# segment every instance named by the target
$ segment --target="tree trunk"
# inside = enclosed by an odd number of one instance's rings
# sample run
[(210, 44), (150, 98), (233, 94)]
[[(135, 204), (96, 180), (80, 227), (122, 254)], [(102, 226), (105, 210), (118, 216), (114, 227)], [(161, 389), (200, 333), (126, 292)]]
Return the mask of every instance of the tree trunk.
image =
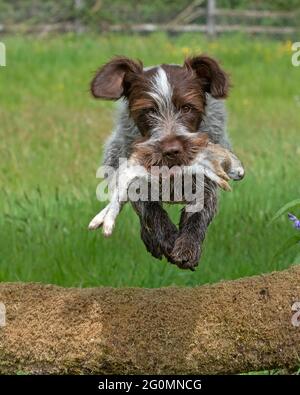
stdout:
[(0, 322), (0, 373), (15, 373), (19, 371), (36, 373), (149, 374), (209, 374), (234, 373), (284, 367), (292, 368), (299, 367), (300, 343), (300, 330), (297, 319), (299, 312), (295, 311), (300, 302), (300, 266), (294, 266), (285, 271), (193, 288), (182, 288), (174, 287), (155, 289), (130, 288), (126, 289), (101, 288), (87, 289), (62, 288), (57, 286), (27, 283), (0, 283), (0, 300), (2, 304), (2, 328)]

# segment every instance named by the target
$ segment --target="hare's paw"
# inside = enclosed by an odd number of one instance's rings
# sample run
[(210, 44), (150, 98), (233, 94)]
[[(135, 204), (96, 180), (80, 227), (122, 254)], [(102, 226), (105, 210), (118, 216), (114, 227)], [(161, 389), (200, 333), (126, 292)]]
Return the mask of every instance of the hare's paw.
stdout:
[(212, 170), (208, 168), (204, 168), (204, 172), (205, 176), (209, 178), (210, 180), (214, 182), (221, 188), (226, 191), (231, 191), (231, 190), (230, 186), (225, 178), (227, 177), (220, 177), (220, 176), (215, 174)]
[(109, 211), (108, 213), (105, 217), (103, 223), (103, 233), (105, 237), (107, 237), (111, 236), (112, 233), (114, 228), (115, 223), (115, 219), (111, 216), (109, 215)]
[(89, 224), (88, 229), (91, 230), (95, 230), (102, 226), (104, 221), (105, 217), (107, 214), (109, 210), (109, 205), (107, 206), (93, 218)]

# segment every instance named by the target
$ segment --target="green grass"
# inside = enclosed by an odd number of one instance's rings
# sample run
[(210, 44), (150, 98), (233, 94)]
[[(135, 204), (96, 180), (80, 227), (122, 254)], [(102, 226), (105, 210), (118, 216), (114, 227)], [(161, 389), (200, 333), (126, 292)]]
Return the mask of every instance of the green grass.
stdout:
[[(5, 37), (1, 39), (7, 46), (7, 67), (0, 69), (0, 281), (38, 281), (69, 286), (95, 286), (99, 285), (157, 287), (171, 285), (194, 285), (241, 277), (285, 268), (300, 259), (297, 246), (274, 260), (274, 255), (282, 243), (295, 232), (285, 218), (281, 218), (268, 228), (268, 221), (283, 204), (299, 197), (299, 181), (300, 69), (291, 66), (290, 44), (232, 35), (209, 43), (199, 35), (184, 35), (173, 38), (158, 34), (144, 37), (110, 35), (77, 37), (70, 35), (49, 38), (23, 37)], [(101, 232), (87, 232), (87, 223), (103, 205), (96, 200), (95, 192), (98, 181), (94, 175), (100, 160), (103, 142), (110, 132), (113, 121), (113, 104), (94, 100), (89, 96), (88, 85), (95, 69), (116, 53), (142, 59), (146, 65), (168, 62), (182, 62), (184, 55), (191, 53), (205, 52), (219, 58), (231, 75), (234, 86), (228, 101), (230, 133), (235, 150), (244, 163), (248, 174), (242, 182), (233, 184), (233, 193), (222, 192), (219, 213), (208, 232), (202, 260), (196, 272), (182, 271), (166, 262), (153, 259), (145, 250), (140, 238), (138, 221), (130, 206), (126, 206), (118, 219), (116, 230), (111, 239), (104, 239)], [(176, 217), (177, 207), (172, 207), (172, 215)]]

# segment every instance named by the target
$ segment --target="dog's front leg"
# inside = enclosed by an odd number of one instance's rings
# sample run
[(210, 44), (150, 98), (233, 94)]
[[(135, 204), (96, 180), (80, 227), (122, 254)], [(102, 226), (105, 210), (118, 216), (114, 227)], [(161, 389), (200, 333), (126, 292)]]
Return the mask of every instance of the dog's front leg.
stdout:
[(185, 207), (181, 214), (179, 229), (179, 234), (177, 238), (173, 249), (170, 255), (170, 259), (179, 267), (183, 269), (189, 269), (194, 270), (195, 266), (197, 266), (201, 255), (203, 242), (209, 225), (216, 213), (217, 209), (217, 201), (216, 184), (205, 177), (204, 205), (201, 211), (193, 212), (189, 212)]
[(168, 214), (163, 208), (161, 202), (153, 201), (155, 202), (147, 201), (137, 201), (132, 203), (133, 207), (139, 216), (141, 227), (141, 237), (147, 249), (156, 259), (161, 259), (164, 254), (169, 259), (172, 250), (176, 239), (178, 235), (178, 229), (169, 218)]

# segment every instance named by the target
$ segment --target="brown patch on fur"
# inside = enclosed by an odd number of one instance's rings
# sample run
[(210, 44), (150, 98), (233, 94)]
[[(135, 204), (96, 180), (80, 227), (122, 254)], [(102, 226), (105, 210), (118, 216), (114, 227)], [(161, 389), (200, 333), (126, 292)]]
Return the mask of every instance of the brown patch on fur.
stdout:
[(131, 113), (134, 113), (140, 110), (143, 110), (148, 109), (154, 107), (154, 103), (152, 99), (147, 97), (141, 97), (131, 102)]
[(203, 97), (199, 96), (199, 92), (195, 91), (197, 90), (190, 90), (185, 92), (182, 96), (178, 96), (174, 95), (174, 101), (179, 109), (186, 105), (190, 105), (202, 115), (204, 112), (205, 103), (205, 99)]
[(203, 113), (206, 102), (205, 101), (205, 91), (202, 87), (201, 82), (197, 76), (191, 69), (184, 67), (177, 66), (163, 65), (162, 67), (165, 71), (168, 76), (168, 79), (173, 89), (173, 95), (172, 100), (177, 110), (180, 111), (181, 108), (186, 105), (190, 105), (192, 109), (196, 110), (201, 113)]
[(151, 109), (156, 109), (156, 104), (153, 98), (148, 94), (151, 90), (152, 77), (155, 75), (156, 69), (145, 71), (140, 75), (136, 76), (132, 79), (127, 91), (126, 96), (128, 100), (129, 110), (131, 116), (138, 127), (142, 135), (145, 136), (149, 134), (149, 130), (151, 129), (152, 121), (151, 117), (149, 116)]
[(233, 154), (227, 149), (218, 144), (216, 144), (209, 142), (207, 147), (207, 151), (210, 157), (216, 159), (212, 159), (212, 164), (216, 163), (215, 167), (217, 167), (217, 165), (221, 166), (223, 170), (226, 173), (230, 170), (232, 162), (232, 156)]
[(216, 98), (226, 98), (228, 95), (230, 85), (228, 76), (223, 69), (222, 69), (217, 61), (210, 57), (205, 55), (200, 55), (202, 56), (198, 56), (187, 58), (184, 64), (187, 69), (192, 69), (197, 75), (199, 79), (204, 90), (209, 93)]
[(126, 57), (119, 56), (114, 58), (99, 69), (96, 74), (91, 83), (91, 92), (95, 98), (99, 98), (112, 100), (116, 100), (120, 98), (123, 94), (126, 94), (126, 90), (132, 79), (136, 75), (142, 74), (143, 70), (143, 66), (141, 61), (135, 61), (130, 59)]

